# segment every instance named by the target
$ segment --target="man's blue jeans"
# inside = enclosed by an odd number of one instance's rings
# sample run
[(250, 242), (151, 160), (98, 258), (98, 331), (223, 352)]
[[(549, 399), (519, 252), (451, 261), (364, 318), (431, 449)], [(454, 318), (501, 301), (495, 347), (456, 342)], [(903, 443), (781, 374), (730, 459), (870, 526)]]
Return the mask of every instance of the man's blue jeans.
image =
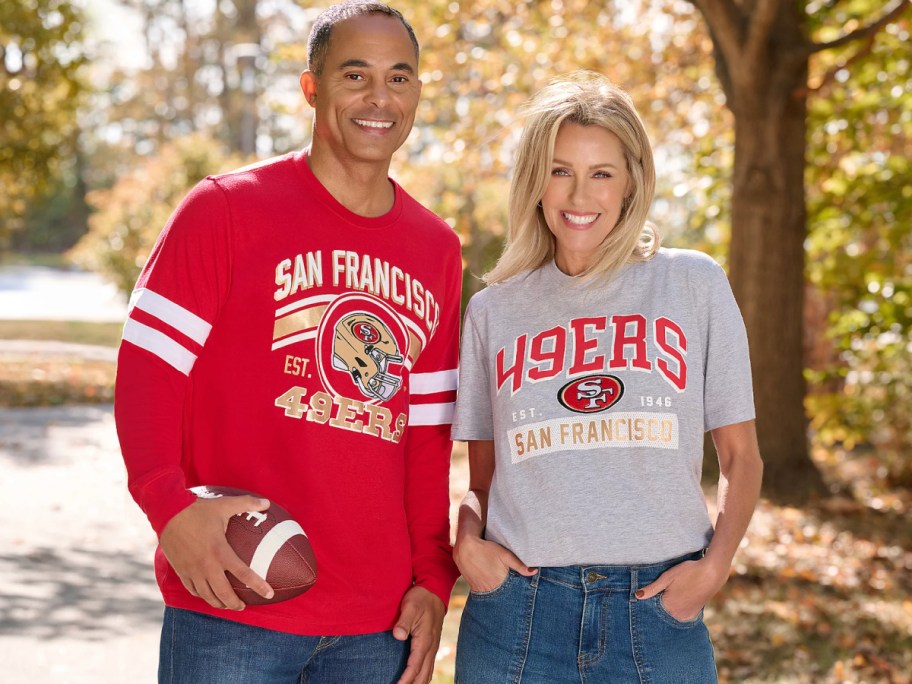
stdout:
[(312, 637), (295, 635), (258, 628), (216, 617), (179, 609), (166, 608), (162, 632), (159, 669), (159, 684), (336, 684), (395, 683), (405, 668), (410, 650), (410, 641), (397, 641), (390, 631), (363, 635)]
[(656, 565), (542, 567), (533, 577), (525, 577), (511, 570), (503, 585), (489, 592), (471, 593), (462, 615), (456, 654), (456, 684), (713, 684), (717, 681), (712, 644), (701, 614), (691, 621), (681, 622), (669, 614), (662, 605), (660, 594), (650, 599), (636, 600), (635, 592), (658, 578), (665, 570), (682, 561), (702, 557), (702, 552)]

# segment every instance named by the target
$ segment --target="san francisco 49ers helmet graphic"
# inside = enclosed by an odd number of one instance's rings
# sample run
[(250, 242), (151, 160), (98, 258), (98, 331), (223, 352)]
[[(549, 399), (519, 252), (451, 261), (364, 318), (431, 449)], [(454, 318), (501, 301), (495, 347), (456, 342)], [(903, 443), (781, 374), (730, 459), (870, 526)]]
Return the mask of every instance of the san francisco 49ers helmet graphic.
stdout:
[(389, 363), (403, 363), (404, 359), (390, 330), (379, 318), (364, 311), (357, 311), (344, 317), (335, 325), (332, 364), (334, 368), (350, 373), (355, 384), (366, 397), (386, 401), (395, 394), (401, 384), (401, 379), (388, 372)]

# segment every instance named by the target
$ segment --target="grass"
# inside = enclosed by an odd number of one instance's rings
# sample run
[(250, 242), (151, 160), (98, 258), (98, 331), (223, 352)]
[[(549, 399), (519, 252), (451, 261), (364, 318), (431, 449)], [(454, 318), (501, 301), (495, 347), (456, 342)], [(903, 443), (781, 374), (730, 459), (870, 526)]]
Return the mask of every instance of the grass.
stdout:
[(14, 321), (0, 320), (0, 340), (41, 340), (113, 347), (118, 346), (123, 326), (119, 323), (97, 323), (82, 321)]
[(64, 268), (72, 266), (64, 254), (50, 252), (32, 253), (21, 253), (3, 252), (0, 256), (0, 266), (38, 266), (58, 268)]

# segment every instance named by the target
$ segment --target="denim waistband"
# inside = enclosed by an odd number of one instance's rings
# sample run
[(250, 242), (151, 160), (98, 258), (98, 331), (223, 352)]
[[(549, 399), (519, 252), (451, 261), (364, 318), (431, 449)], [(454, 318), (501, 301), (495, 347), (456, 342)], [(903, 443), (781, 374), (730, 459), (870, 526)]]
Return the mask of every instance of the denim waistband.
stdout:
[(705, 548), (676, 558), (656, 563), (632, 565), (582, 565), (555, 567), (541, 567), (537, 573), (541, 581), (548, 581), (570, 587), (587, 591), (608, 590), (624, 590), (635, 591), (658, 578), (666, 570), (680, 563), (690, 560), (700, 560), (705, 554)]

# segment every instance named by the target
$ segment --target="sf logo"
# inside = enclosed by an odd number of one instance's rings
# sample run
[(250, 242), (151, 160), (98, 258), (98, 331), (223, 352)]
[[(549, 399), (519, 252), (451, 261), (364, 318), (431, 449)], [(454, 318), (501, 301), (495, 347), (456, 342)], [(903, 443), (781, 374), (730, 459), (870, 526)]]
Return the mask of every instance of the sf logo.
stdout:
[(600, 380), (587, 380), (576, 385), (577, 400), (585, 410), (597, 410), (605, 406), (616, 393), (616, 388), (611, 386), (607, 387), (602, 387)]
[(592, 413), (602, 411), (616, 404), (623, 395), (624, 388), (622, 382), (615, 376), (598, 374), (587, 376), (570, 381), (559, 390), (558, 399), (562, 406), (576, 413)]
[(359, 340), (367, 344), (374, 344), (380, 341), (381, 337), (380, 332), (372, 324), (365, 322), (358, 322), (353, 328), (352, 332)]

